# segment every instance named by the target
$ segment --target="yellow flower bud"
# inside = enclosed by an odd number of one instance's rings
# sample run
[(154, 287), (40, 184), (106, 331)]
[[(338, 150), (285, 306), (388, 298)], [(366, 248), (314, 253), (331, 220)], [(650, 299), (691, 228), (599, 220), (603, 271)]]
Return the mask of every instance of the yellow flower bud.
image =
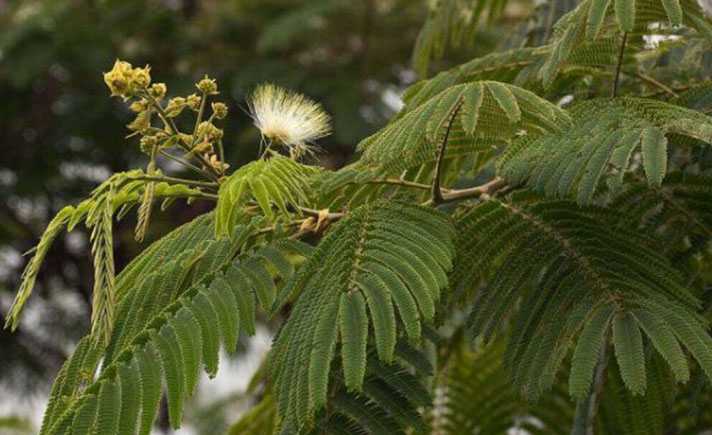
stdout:
[(131, 93), (135, 94), (142, 90), (146, 89), (151, 82), (150, 71), (150, 67), (146, 66), (145, 68), (137, 68), (132, 71), (132, 76), (130, 84), (130, 89)]
[(163, 83), (157, 83), (153, 85), (152, 85), (149, 91), (149, 93), (153, 98), (157, 100), (161, 100), (166, 95), (167, 89), (166, 85)]
[(131, 64), (117, 59), (111, 71), (104, 73), (104, 81), (109, 88), (112, 96), (121, 96), (126, 98), (129, 91), (129, 85), (133, 75), (133, 70)]
[(230, 165), (226, 163), (222, 162), (219, 161), (217, 156), (214, 154), (210, 156), (209, 162), (211, 166), (221, 173), (228, 169)]
[(227, 116), (228, 110), (227, 106), (224, 103), (218, 102), (214, 103), (212, 103), (211, 107), (216, 119), (223, 119)]
[(151, 114), (149, 110), (145, 110), (147, 111), (139, 112), (137, 116), (134, 121), (127, 125), (127, 128), (133, 131), (140, 131), (150, 126), (151, 118)]
[(195, 85), (202, 92), (207, 95), (217, 94), (218, 90), (217, 85), (214, 79), (210, 79), (207, 75)]
[(140, 148), (142, 152), (149, 154), (157, 144), (157, 138), (154, 136), (143, 136), (140, 141)]
[(214, 149), (212, 143), (208, 142), (203, 142), (203, 143), (196, 145), (194, 149), (194, 153), (197, 154), (201, 154), (210, 153), (214, 151)]
[(188, 134), (183, 133), (179, 133), (179, 137), (181, 141), (188, 144), (192, 143), (192, 140), (193, 136)]
[(194, 93), (193, 93), (186, 98), (187, 105), (193, 110), (198, 110), (201, 102), (201, 97)]
[(221, 139), (223, 136), (223, 131), (207, 121), (204, 121), (199, 124), (197, 132), (199, 140), (212, 141)]
[(166, 107), (165, 111), (167, 116), (172, 118), (178, 116), (183, 110), (186, 106), (186, 102), (185, 98), (181, 97), (177, 97), (170, 99)]
[(129, 107), (130, 110), (134, 112), (140, 112), (144, 111), (148, 108), (148, 104), (147, 100), (143, 99), (133, 101)]

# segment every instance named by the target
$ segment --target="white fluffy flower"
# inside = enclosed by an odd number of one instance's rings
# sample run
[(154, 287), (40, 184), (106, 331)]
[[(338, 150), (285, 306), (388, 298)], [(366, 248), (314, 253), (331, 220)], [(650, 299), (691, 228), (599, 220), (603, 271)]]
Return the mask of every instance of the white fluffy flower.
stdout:
[(308, 145), (314, 141), (331, 133), (330, 118), (319, 104), (301, 94), (294, 92), (272, 84), (264, 84), (255, 88), (248, 98), (248, 106), (255, 125), (260, 131), (263, 137), (289, 147), (291, 151), (299, 153), (308, 149)]

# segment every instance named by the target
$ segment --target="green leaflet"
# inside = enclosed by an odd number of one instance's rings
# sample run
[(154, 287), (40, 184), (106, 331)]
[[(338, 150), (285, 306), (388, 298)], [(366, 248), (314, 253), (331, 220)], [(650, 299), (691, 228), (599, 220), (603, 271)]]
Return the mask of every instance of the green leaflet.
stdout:
[[(92, 316), (92, 331), (101, 331), (106, 341), (110, 338), (114, 321), (114, 306), (119, 297), (114, 268), (112, 230), (114, 213), (122, 207), (132, 205), (141, 201), (142, 193), (147, 183), (139, 178), (145, 175), (140, 169), (114, 174), (93, 191), (91, 197), (83, 201), (75, 207), (69, 206), (63, 208), (49, 223), (36, 249), (36, 253), (25, 269), (21, 286), (6, 319), (6, 325), (16, 329), (19, 322), (22, 310), (33, 289), (37, 274), (46, 254), (54, 240), (65, 227), (70, 231), (83, 220), (90, 231), (91, 249), (94, 261), (94, 290)], [(153, 184), (153, 199), (166, 198), (190, 197), (200, 193), (199, 190), (180, 185), (172, 185), (163, 182)]]
[[(290, 213), (288, 207), (297, 208), (306, 204), (310, 189), (310, 178), (319, 173), (319, 168), (312, 166), (302, 165), (286, 157), (280, 156), (274, 156), (267, 160), (259, 160), (251, 162), (241, 167), (228, 177), (220, 186), (215, 225), (215, 236), (219, 238), (225, 235), (233, 237), (235, 225), (245, 218), (245, 214), (242, 209), (246, 207), (248, 202), (252, 200), (256, 201), (263, 214), (269, 218), (274, 218), (273, 203), (286, 218)], [(300, 215), (299, 209), (291, 211)]]
[(646, 127), (641, 134), (641, 149), (643, 160), (643, 164), (649, 185), (659, 187), (665, 175), (667, 166), (667, 140), (660, 129), (652, 127)]
[(635, 23), (635, 0), (615, 0), (615, 10), (618, 23), (621, 32), (629, 32), (633, 30)]
[(592, 0), (590, 3), (590, 7), (587, 19), (586, 34), (586, 39), (591, 40), (596, 39), (606, 16), (606, 13), (611, 2), (611, 0)]
[(521, 112), (516, 98), (512, 91), (502, 83), (494, 82), (487, 83), (487, 87), (501, 109), (503, 110), (510, 122), (517, 123), (521, 118)]
[(338, 318), (337, 313), (339, 309), (339, 302), (338, 298), (332, 297), (327, 300), (319, 317), (319, 322), (316, 328), (315, 333), (314, 344), (312, 348), (309, 363), (309, 387), (310, 405), (318, 409), (326, 404), (328, 382), (331, 362), (333, 358), (336, 345), (336, 341), (338, 332)]
[(661, 1), (669, 19), (670, 24), (673, 26), (681, 26), (683, 19), (683, 13), (681, 5), (679, 0), (661, 0)]
[(605, 334), (609, 327), (609, 322), (614, 310), (613, 307), (607, 306), (597, 311), (591, 318), (589, 322), (584, 328), (582, 332), (572, 360), (572, 364), (569, 379), (569, 391), (572, 397), (578, 401), (582, 401), (588, 394), (596, 365), (600, 363), (599, 358), (601, 348), (606, 345), (604, 340)]
[(358, 291), (351, 291), (341, 295), (340, 308), (340, 329), (342, 345), (342, 361), (346, 388), (352, 391), (359, 391), (362, 385), (366, 366), (366, 348), (368, 335), (366, 307), (363, 295)]
[(616, 315), (613, 320), (612, 333), (616, 356), (622, 377), (627, 388), (635, 394), (644, 395), (646, 385), (645, 366), (642, 337), (639, 329), (633, 316), (629, 313), (622, 313)]
[(646, 310), (633, 310), (631, 313), (655, 348), (662, 356), (669, 365), (678, 382), (684, 383), (688, 381), (690, 376), (687, 360), (677, 340), (667, 325)]
[(367, 276), (356, 281), (356, 283), (365, 295), (369, 308), (374, 329), (376, 346), (380, 358), (386, 362), (390, 362), (392, 360), (395, 347), (396, 335), (396, 320), (389, 290), (380, 279), (371, 276)]

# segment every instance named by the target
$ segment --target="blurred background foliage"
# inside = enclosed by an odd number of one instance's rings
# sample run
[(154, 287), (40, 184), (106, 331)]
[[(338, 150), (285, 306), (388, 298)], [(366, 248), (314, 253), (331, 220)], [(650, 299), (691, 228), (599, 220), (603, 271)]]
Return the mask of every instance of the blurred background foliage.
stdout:
[[(117, 57), (139, 66), (150, 62), (154, 81), (167, 83), (170, 96), (191, 93), (194, 81), (206, 74), (216, 78), (231, 113), (224, 124), (227, 161), (235, 167), (257, 156), (259, 136), (245, 112), (244, 93), (257, 83), (269, 81), (303, 92), (323, 104), (333, 118), (335, 134), (319, 143), (324, 151), (319, 157), (323, 166), (338, 167), (347, 162), (357, 141), (372, 133), (401, 107), (401, 90), (426, 74), (503, 47), (541, 44), (547, 36), (538, 34), (536, 23), (521, 22), (533, 6), (530, 1), (487, 1), (442, 0), (455, 8), (435, 8), (435, 1), (397, 0), (0, 0), (0, 195), (0, 316), (5, 317), (26, 260), (21, 254), (34, 245), (50, 217), (64, 205), (78, 202), (111, 173), (145, 164), (136, 139), (124, 139), (132, 115), (115, 99), (110, 99), (100, 72), (109, 70)], [(16, 334), (0, 328), (0, 415), (6, 411), (1, 402), (46, 396), (50, 382), (77, 339), (88, 330), (92, 273), (86, 234), (79, 229), (65, 236), (52, 249), (39, 276), (38, 289)], [(140, 245), (133, 242), (133, 224), (130, 217), (115, 230), (116, 261), (119, 269), (151, 241), (208, 207), (174, 204), (169, 212), (155, 216), (147, 241)], [(196, 432), (214, 433), (226, 427), (225, 405), (243, 401), (237, 392), (195, 412)], [(557, 0), (540, 15), (550, 21), (576, 3), (572, 1)], [(433, 45), (442, 31), (452, 31), (450, 47)], [(25, 416), (36, 420), (38, 410), (28, 409)], [(441, 10), (456, 11), (446, 16), (437, 15)]]

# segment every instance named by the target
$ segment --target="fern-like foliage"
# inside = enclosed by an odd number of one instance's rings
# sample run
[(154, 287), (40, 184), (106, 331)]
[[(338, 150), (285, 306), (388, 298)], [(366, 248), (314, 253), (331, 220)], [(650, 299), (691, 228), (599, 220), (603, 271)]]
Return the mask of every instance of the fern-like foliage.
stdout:
[[(92, 331), (109, 335), (113, 324), (116, 287), (113, 254), (113, 219), (116, 212), (123, 215), (134, 205), (140, 201), (147, 182), (143, 180), (143, 173), (140, 169), (127, 172), (115, 174), (95, 189), (90, 198), (82, 202), (77, 207), (67, 206), (60, 210), (48, 225), (38, 244), (34, 256), (25, 269), (22, 283), (6, 321), (6, 326), (17, 327), (23, 308), (33, 289), (41, 264), (55, 239), (65, 227), (70, 231), (82, 220), (91, 232), (91, 242), (95, 268), (93, 305), (92, 310)], [(171, 201), (177, 198), (193, 198), (201, 195), (202, 191), (181, 185), (172, 185), (161, 181), (153, 186), (153, 198)]]
[(501, 52), (497, 52), (477, 58), (448, 70), (440, 72), (432, 78), (427, 80), (421, 80), (407, 89), (404, 95), (404, 102), (407, 108), (411, 110), (448, 88), (455, 85), (482, 80), (491, 80), (523, 86), (531, 81), (530, 77), (532, 66), (537, 64), (550, 51), (550, 47), (536, 47), (516, 48)]
[(522, 130), (534, 135), (548, 131), (560, 131), (569, 121), (568, 113), (530, 92), (512, 85), (489, 81), (485, 81), (449, 87), (416, 108), (406, 113), (387, 127), (361, 142), (357, 149), (363, 153), (358, 165), (375, 168), (385, 172), (398, 172), (437, 159), (437, 148), (445, 142), (446, 157), (459, 157), (500, 147)]
[[(698, 4), (689, 0), (587, 0), (580, 3), (577, 8), (562, 17), (554, 27), (552, 49), (538, 74), (544, 83), (550, 85), (561, 67), (567, 63), (571, 63), (613, 65), (622, 44), (628, 42), (632, 50), (647, 49), (644, 36), (650, 34), (650, 26), (665, 22), (674, 28), (683, 25), (697, 31), (698, 35), (708, 39), (712, 38), (712, 27)], [(626, 38), (622, 43), (618, 34), (625, 34)]]
[(427, 77), (430, 61), (441, 59), (448, 47), (455, 49), (461, 46), (469, 47), (473, 45), (477, 32), (482, 21), (491, 22), (502, 13), (507, 4), (507, 0), (439, 0), (435, 2), (431, 2), (427, 18), (419, 33), (413, 50), (412, 59), (413, 66), (421, 77)]
[[(113, 357), (106, 361), (100, 375), (72, 400), (59, 397), (60, 391), (52, 394), (59, 399), (48, 410), (41, 433), (64, 433), (69, 428), (80, 433), (149, 433), (160, 401), (162, 379), (165, 384), (170, 420), (174, 428), (180, 427), (185, 397), (192, 395), (196, 385), (201, 364), (209, 375), (214, 375), (217, 370), (219, 348), (221, 343), (229, 354), (233, 352), (242, 326), (248, 334), (254, 332), (255, 299), (269, 309), (275, 290), (271, 269), (290, 274), (293, 269), (284, 266), (289, 263), (285, 255), (295, 250), (294, 243), (276, 243), (241, 256), (222, 267), (215, 268), (216, 260), (229, 242), (218, 242), (202, 273), (195, 271), (192, 285), (162, 307), (159, 299), (181, 287), (174, 282), (167, 285), (154, 279), (148, 281), (157, 286), (166, 286), (165, 290), (156, 291), (155, 287), (143, 286), (125, 298), (118, 310), (124, 309), (129, 321), (124, 324), (123, 331), (116, 332)], [(77, 352), (65, 367), (63, 377), (76, 379), (87, 355), (96, 358), (97, 352), (87, 345), (87, 352)], [(173, 280), (181, 277), (174, 273)]]
[(550, 196), (565, 196), (574, 194), (579, 202), (586, 203), (592, 201), (601, 177), (605, 179), (612, 190), (619, 191), (626, 173), (641, 166), (644, 170), (649, 186), (659, 187), (667, 171), (668, 137), (672, 137), (678, 144), (680, 136), (699, 140), (708, 143), (712, 142), (712, 119), (698, 112), (654, 100), (632, 98), (596, 99), (583, 102), (571, 110), (574, 120), (572, 127), (561, 133), (522, 139), (509, 148), (500, 163), (500, 175), (513, 184), (524, 183)]
[(439, 394), (432, 410), (432, 429), (434, 433), (447, 434), (481, 433), (486, 434), (505, 434), (513, 430), (517, 430), (532, 434), (568, 434), (575, 407), (568, 399), (568, 395), (560, 382), (555, 383), (552, 391), (537, 404), (523, 402), (517, 392), (511, 388), (507, 373), (503, 366), (504, 340), (497, 340), (472, 350), (467, 344), (463, 345), (455, 344), (455, 349), (441, 373), (442, 379), (438, 386)]
[[(313, 434), (322, 433), (361, 433), (386, 434), (403, 434), (414, 430), (418, 433), (425, 433), (427, 425), (422, 415), (424, 410), (432, 406), (430, 396), (425, 386), (416, 376), (426, 376), (432, 374), (432, 368), (426, 357), (419, 351), (400, 340), (396, 347), (393, 361), (388, 364), (378, 360), (373, 348), (369, 348), (362, 391), (350, 391), (344, 384), (343, 372), (336, 367), (330, 376), (330, 400), (322, 411), (316, 414), (311, 426), (302, 429), (301, 433)], [(246, 435), (256, 433), (293, 432), (297, 429), (289, 421), (283, 422), (278, 412), (278, 404), (272, 386), (268, 381), (267, 391), (257, 405), (240, 419), (229, 431), (230, 435)]]
[[(183, 251), (188, 250), (192, 247), (204, 244), (213, 234), (214, 223), (213, 214), (206, 214), (180, 227), (153, 244), (145, 250), (128, 265), (117, 277), (117, 288), (116, 301), (122, 301), (126, 295), (135, 290), (147, 293), (156, 290), (155, 286), (141, 290), (141, 283), (155, 273), (160, 274), (167, 257), (177, 250)], [(103, 352), (104, 344), (104, 335), (94, 336), (89, 335), (81, 340), (71, 356), (64, 365), (53, 385), (49, 401), (44, 418), (45, 423), (43, 427), (47, 426), (71, 405), (71, 399), (78, 396), (86, 384), (92, 380)], [(158, 309), (154, 304), (153, 310)]]
[(496, 273), (478, 293), (470, 319), (472, 327), (477, 334), (491, 338), (518, 303), (525, 307), (515, 316), (513, 332), (504, 357), (505, 365), (511, 374), (514, 387), (532, 399), (551, 387), (560, 366), (574, 340), (578, 335), (569, 380), (569, 392), (580, 401), (588, 393), (600, 350), (610, 336), (626, 387), (637, 395), (645, 392), (646, 376), (643, 352), (643, 334), (668, 363), (677, 380), (683, 382), (689, 380), (689, 369), (681, 345), (693, 355), (708, 376), (712, 378), (712, 339), (706, 331), (706, 322), (694, 312), (698, 301), (679, 284), (679, 276), (663, 257), (654, 250), (650, 240), (629, 231), (622, 234), (609, 227), (617, 217), (597, 208), (581, 208), (569, 202), (545, 202), (527, 192), (514, 194), (507, 200), (487, 202), (474, 208), (458, 221), (458, 260), (454, 280), (464, 286), (473, 286), (481, 272), (494, 262), (501, 263)]
[(285, 157), (277, 155), (266, 160), (260, 159), (244, 165), (232, 174), (221, 185), (217, 209), (215, 234), (219, 237), (225, 234), (232, 235), (232, 230), (238, 221), (245, 216), (244, 209), (249, 201), (256, 201), (263, 213), (268, 217), (274, 217), (273, 204), (285, 217), (290, 215), (289, 206), (296, 207), (307, 204), (310, 190), (310, 178), (319, 172), (316, 167), (302, 165)]
[[(623, 192), (615, 197), (610, 204), (611, 208), (626, 212), (630, 215), (639, 218), (635, 221), (639, 228), (674, 249), (679, 249), (680, 244), (693, 252), (698, 252), (712, 236), (712, 180), (709, 176), (690, 173), (674, 172), (667, 175), (659, 189), (650, 189), (644, 181), (632, 184)], [(689, 239), (689, 247), (683, 242)]]
[(296, 428), (306, 427), (313, 419), (315, 412), (327, 404), (330, 366), (336, 350), (336, 343), (340, 341), (345, 385), (349, 391), (362, 391), (366, 369), (368, 337), (371, 324), (378, 357), (385, 362), (392, 361), (396, 345), (398, 317), (408, 338), (415, 343), (420, 339), (423, 323), (432, 321), (441, 289), (447, 285), (446, 271), (451, 267), (453, 227), (445, 216), (427, 208), (395, 202), (366, 204), (354, 210), (328, 234), (294, 279), (288, 283), (282, 294), (284, 299), (299, 294), (297, 303), (275, 342), (270, 363), (270, 373), (276, 373), (276, 389), (281, 416)]

